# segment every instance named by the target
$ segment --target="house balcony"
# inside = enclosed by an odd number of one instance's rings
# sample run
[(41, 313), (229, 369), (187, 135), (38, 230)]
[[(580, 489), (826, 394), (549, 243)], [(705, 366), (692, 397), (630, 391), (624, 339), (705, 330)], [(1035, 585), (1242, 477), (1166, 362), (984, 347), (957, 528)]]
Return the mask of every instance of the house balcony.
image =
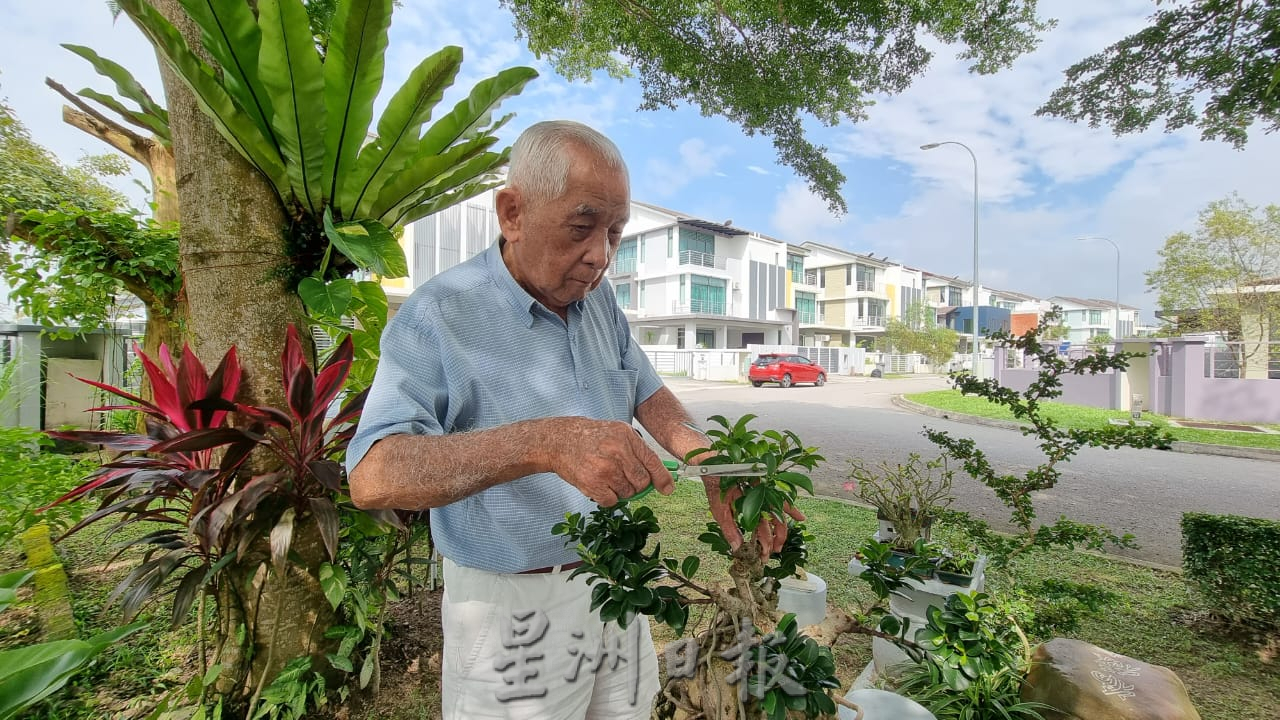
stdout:
[(806, 270), (801, 272), (793, 270), (789, 270), (790, 278), (793, 284), (817, 288), (819, 280), (817, 270)]
[(672, 314), (676, 315), (695, 314), (726, 316), (728, 315), (726, 303), (724, 301), (708, 300), (692, 300), (687, 303), (673, 303), (672, 308)]
[(679, 264), (682, 266), (693, 266), (720, 269), (722, 270), (726, 268), (726, 257), (698, 251), (686, 250), (679, 251)]
[(886, 320), (885, 316), (873, 315), (851, 318), (850, 325), (851, 329), (856, 330), (863, 330), (884, 329), (886, 325)]
[(634, 273), (637, 267), (637, 258), (631, 258), (620, 259), (616, 258), (610, 263), (607, 274), (611, 276)]

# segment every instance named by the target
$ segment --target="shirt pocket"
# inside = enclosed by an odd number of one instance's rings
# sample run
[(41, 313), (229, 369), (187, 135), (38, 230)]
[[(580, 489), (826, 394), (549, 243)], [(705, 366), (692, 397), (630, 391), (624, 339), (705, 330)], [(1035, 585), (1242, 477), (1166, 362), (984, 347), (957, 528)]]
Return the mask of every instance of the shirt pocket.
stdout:
[(604, 382), (604, 402), (609, 419), (630, 422), (634, 416), (636, 390), (638, 379), (638, 371), (633, 369), (613, 369), (605, 371)]

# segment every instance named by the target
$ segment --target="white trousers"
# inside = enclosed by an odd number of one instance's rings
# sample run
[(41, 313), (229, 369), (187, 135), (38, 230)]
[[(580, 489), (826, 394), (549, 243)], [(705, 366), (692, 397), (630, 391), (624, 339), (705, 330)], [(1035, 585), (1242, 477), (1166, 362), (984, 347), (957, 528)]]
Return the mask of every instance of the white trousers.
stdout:
[(461, 566), (444, 559), (442, 690), (443, 720), (647, 720), (659, 688), (657, 660), (646, 616), (638, 616), (624, 631), (614, 623), (604, 624), (590, 608), (590, 588), (583, 575), (568, 581), (569, 571), (540, 574), (497, 574)]

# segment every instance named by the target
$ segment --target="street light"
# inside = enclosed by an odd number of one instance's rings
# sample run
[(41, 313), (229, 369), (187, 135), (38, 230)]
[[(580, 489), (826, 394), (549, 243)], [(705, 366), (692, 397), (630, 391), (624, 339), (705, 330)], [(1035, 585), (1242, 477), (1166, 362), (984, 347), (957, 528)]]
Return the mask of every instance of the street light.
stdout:
[(1117, 244), (1113, 241), (1106, 237), (1098, 236), (1085, 236), (1076, 239), (1080, 241), (1097, 240), (1102, 240), (1112, 245), (1116, 253), (1116, 278), (1115, 301), (1115, 318), (1113, 336), (1112, 335), (1113, 342), (1120, 340), (1120, 250)]
[[(1111, 243), (1116, 253), (1116, 279), (1115, 302), (1115, 318), (1112, 339), (1113, 343), (1119, 342), (1120, 336), (1120, 250), (1117, 244), (1109, 238), (1101, 236), (1084, 236), (1076, 239), (1080, 241), (1101, 240)], [(1117, 377), (1115, 384), (1115, 409), (1122, 410), (1122, 399), (1123, 394)]]
[(975, 154), (966, 144), (956, 141), (944, 141), (920, 146), (922, 150), (931, 150), (944, 145), (957, 145), (965, 149), (973, 160), (974, 171), (973, 230), (973, 249), (972, 328), (973, 332), (972, 343), (972, 371), (975, 378), (981, 379), (979, 345), (979, 256), (978, 251), (979, 247), (978, 220), (979, 209), (978, 194), (978, 162)]

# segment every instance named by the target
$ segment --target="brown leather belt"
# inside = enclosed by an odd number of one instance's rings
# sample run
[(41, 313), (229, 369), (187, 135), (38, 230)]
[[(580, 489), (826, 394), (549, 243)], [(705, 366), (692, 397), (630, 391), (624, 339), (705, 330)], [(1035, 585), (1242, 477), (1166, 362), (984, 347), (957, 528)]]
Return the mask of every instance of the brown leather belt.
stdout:
[(560, 565), (550, 566), (523, 571), (516, 574), (545, 574), (571, 571), (581, 566), (584, 563), (580, 560)]

